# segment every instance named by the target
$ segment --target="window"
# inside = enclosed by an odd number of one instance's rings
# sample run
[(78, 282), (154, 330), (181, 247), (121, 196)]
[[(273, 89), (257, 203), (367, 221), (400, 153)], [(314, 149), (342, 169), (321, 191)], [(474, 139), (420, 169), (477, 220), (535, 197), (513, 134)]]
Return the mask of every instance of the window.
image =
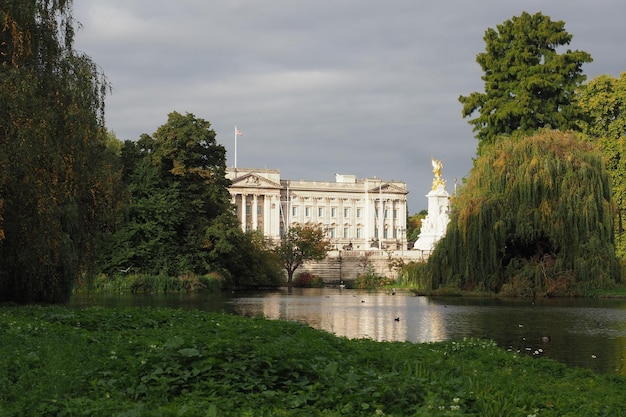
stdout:
[(360, 227), (356, 229), (356, 237), (360, 239), (361, 238), (363, 237), (362, 232), (362, 228)]
[(311, 215), (311, 207), (305, 207), (305, 215), (306, 217), (310, 217)]
[(347, 227), (346, 226), (343, 230), (343, 238), (347, 238), (351, 237), (349, 235), (349, 228)]
[(388, 218), (388, 209), (384, 209), (384, 218)]
[(251, 213), (251, 205), (247, 204), (246, 207), (246, 215), (250, 215)]
[(263, 209), (262, 211), (262, 207), (263, 206), (259, 205), (257, 207), (257, 215), (262, 215)]
[(324, 215), (324, 209), (323, 207), (319, 207), (318, 210), (318, 217), (322, 218)]
[(394, 209), (393, 212), (393, 219), (397, 219), (398, 217), (398, 209)]
[(292, 209), (292, 216), (295, 216), (293, 217), (297, 216), (298, 210), (297, 211), (298, 207), (297, 206), (293, 206)]
[(333, 227), (329, 229), (330, 238), (336, 238), (336, 229), (337, 228)]
[(397, 229), (394, 229), (393, 232), (393, 238), (396, 238), (396, 240), (398, 236)]
[(375, 218), (378, 218), (379, 216), (379, 211), (377, 207), (375, 210)]
[(383, 232), (383, 238), (387, 239), (388, 237), (388, 230), (386, 227)]
[(350, 216), (350, 209), (348, 208), (344, 208), (343, 212), (344, 214), (343, 213), (344, 218), (349, 218)]
[(356, 216), (357, 218), (361, 218), (362, 216), (362, 210), (361, 208), (357, 208), (356, 211)]
[(336, 217), (336, 211), (337, 211), (336, 207), (332, 207), (331, 210), (331, 217), (334, 218)]

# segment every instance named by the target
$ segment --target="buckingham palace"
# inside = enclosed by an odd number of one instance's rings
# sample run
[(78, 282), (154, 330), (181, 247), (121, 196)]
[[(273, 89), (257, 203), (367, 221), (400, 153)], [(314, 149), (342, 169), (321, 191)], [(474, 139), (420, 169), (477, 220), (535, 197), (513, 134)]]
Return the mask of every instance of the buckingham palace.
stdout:
[(378, 250), (406, 250), (407, 192), (406, 183), (392, 180), (388, 181), (376, 178), (357, 179), (354, 175), (335, 174), (335, 181), (288, 180), (280, 178), (280, 172), (276, 169), (262, 169), (228, 168), (226, 174), (232, 183), (229, 189), (243, 231), (257, 230), (267, 238), (275, 241), (279, 240), (289, 225), (308, 223), (318, 225), (323, 228), (335, 249)]

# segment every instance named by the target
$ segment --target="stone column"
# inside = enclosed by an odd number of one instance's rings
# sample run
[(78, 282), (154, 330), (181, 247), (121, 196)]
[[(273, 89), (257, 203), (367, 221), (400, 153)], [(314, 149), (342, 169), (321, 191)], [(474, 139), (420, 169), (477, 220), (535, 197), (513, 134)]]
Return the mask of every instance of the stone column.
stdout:
[(241, 223), (242, 229), (245, 233), (246, 229), (246, 219), (247, 215), (246, 210), (246, 195), (242, 193), (241, 196)]
[(272, 232), (272, 217), (270, 201), (270, 196), (266, 194), (263, 197), (263, 212), (264, 226), (263, 235), (266, 237), (272, 237), (273, 239)]
[(252, 230), (256, 231), (258, 227), (258, 195), (254, 193), (253, 197), (252, 210)]

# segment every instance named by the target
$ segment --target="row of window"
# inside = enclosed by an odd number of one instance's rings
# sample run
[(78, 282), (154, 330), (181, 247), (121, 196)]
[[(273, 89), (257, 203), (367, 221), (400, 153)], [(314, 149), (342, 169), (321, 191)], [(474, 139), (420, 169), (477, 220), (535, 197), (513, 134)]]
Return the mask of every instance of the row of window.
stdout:
[[(360, 239), (364, 238), (363, 233), (363, 228), (359, 227), (356, 228), (356, 235), (351, 237), (350, 228), (344, 226), (342, 236), (345, 239), (349, 239), (353, 238)], [(337, 238), (337, 227), (331, 227), (327, 229), (329, 238)], [(401, 237), (398, 229), (393, 229), (392, 236), (395, 240)], [(383, 239), (389, 239), (389, 231), (386, 227), (383, 231)], [(379, 239), (379, 229), (375, 227), (374, 232), (374, 237)], [(251, 231), (252, 229), (250, 225), (246, 223), (246, 231)], [(261, 225), (257, 225), (257, 231), (261, 231)]]
[[(360, 239), (364, 238), (363, 234), (363, 230), (360, 226), (356, 228), (356, 236), (351, 236), (349, 227), (344, 227), (342, 238), (347, 239), (353, 238)], [(337, 238), (337, 227), (331, 227), (327, 229), (329, 238)], [(392, 229), (392, 238), (397, 239), (402, 237), (398, 229)], [(390, 238), (389, 233), (389, 229), (385, 228), (383, 231), (383, 239), (387, 239)], [(378, 239), (379, 237), (379, 229), (375, 227), (374, 232), (374, 237)]]
[[(323, 218), (325, 213), (325, 207), (319, 207), (317, 211), (317, 218)], [(304, 208), (305, 211), (304, 216), (310, 219), (313, 208), (308, 206)], [(330, 207), (330, 218), (337, 218), (337, 207)], [(343, 218), (350, 218), (351, 208), (343, 208)], [(294, 217), (298, 216), (299, 208), (298, 206), (293, 206), (291, 215)], [(362, 216), (363, 208), (356, 208), (356, 218), (360, 219)], [(398, 218), (399, 209), (392, 209), (393, 220)], [(246, 207), (246, 215), (251, 215), (252, 210), (252, 206), (248, 204)], [(257, 215), (262, 215), (263, 211), (262, 206), (258, 205), (257, 208)], [(384, 218), (389, 218), (389, 209), (384, 209)], [(379, 218), (379, 210), (375, 208), (375, 218)], [(237, 211), (238, 206), (235, 206), (235, 211)]]
[[(304, 217), (311, 217), (312, 213), (312, 207), (308, 206), (304, 207)], [(325, 207), (318, 207), (317, 212), (317, 218), (323, 218), (325, 214)], [(337, 218), (337, 207), (330, 207), (330, 218)], [(343, 208), (343, 218), (350, 218), (351, 210), (350, 208)], [(292, 206), (291, 211), (291, 215), (294, 217), (298, 216), (299, 206)], [(356, 208), (356, 218), (362, 218), (363, 208)], [(399, 213), (398, 209), (393, 209), (392, 213), (393, 215), (393, 219), (397, 219)], [(384, 218), (389, 218), (389, 210), (385, 208), (384, 213)], [(379, 210), (375, 208), (375, 217), (378, 218), (379, 216)]]

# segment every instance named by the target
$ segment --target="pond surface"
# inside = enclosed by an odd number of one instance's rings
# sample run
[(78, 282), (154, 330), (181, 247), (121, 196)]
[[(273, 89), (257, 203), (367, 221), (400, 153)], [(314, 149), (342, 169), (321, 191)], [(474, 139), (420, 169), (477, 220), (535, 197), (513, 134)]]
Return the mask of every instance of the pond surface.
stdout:
[(586, 367), (600, 372), (626, 374), (624, 359), (626, 355), (626, 299), (548, 299), (535, 301), (529, 300), (503, 300), (488, 298), (470, 298), (452, 297), (446, 298), (416, 297), (406, 292), (398, 292), (394, 295), (383, 292), (367, 292), (332, 288), (314, 289), (287, 288), (269, 292), (245, 292), (228, 294), (158, 295), (133, 295), (97, 298), (89, 303), (74, 299), (71, 305), (134, 306), (155, 306), (223, 312), (250, 317), (263, 316), (271, 319), (290, 320), (305, 323), (312, 327), (350, 338), (368, 338), (379, 341), (433, 342), (471, 337), (487, 338), (496, 341), (499, 346), (529, 355), (550, 357), (571, 366)]

